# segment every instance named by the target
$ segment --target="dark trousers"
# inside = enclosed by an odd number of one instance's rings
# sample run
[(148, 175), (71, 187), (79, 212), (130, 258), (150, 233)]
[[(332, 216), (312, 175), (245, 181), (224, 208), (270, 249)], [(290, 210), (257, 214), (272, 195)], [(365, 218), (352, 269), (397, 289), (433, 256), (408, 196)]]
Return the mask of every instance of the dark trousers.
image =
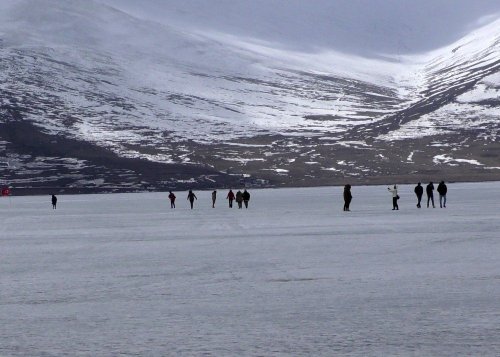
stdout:
[(190, 206), (192, 210), (193, 208), (194, 199), (192, 200), (190, 200)]
[(349, 208), (351, 200), (345, 200), (344, 206), (343, 210), (345, 211), (349, 211)]
[(434, 197), (432, 193), (431, 195), (428, 195), (427, 200), (427, 207), (429, 207), (429, 204), (431, 200), (432, 202), (432, 206), (435, 207), (434, 201)]
[(417, 203), (417, 207), (420, 208), (421, 206), (422, 195), (417, 195), (418, 202)]
[(248, 208), (248, 205), (249, 201), (248, 200), (244, 200), (245, 209), (246, 208)]
[(232, 208), (233, 206), (233, 200), (231, 199), (229, 199), (229, 208)]
[(399, 209), (398, 204), (398, 199), (397, 197), (393, 197), (393, 210), (397, 210)]
[(171, 202), (171, 208), (175, 208), (175, 203), (172, 199)]

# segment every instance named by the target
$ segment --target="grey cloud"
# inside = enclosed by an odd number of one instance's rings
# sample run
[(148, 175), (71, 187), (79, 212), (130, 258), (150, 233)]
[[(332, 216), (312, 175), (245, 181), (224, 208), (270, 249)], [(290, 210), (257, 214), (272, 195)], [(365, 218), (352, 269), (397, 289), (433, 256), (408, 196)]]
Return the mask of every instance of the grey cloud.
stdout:
[(103, 2), (142, 17), (169, 24), (206, 30), (212, 30), (274, 42), (283, 46), (308, 51), (328, 48), (353, 53), (368, 55), (379, 53), (404, 54), (424, 52), (449, 44), (463, 36), (483, 17), (494, 14), (500, 14), (500, 1), (496, 0), (181, 0), (100, 0)]

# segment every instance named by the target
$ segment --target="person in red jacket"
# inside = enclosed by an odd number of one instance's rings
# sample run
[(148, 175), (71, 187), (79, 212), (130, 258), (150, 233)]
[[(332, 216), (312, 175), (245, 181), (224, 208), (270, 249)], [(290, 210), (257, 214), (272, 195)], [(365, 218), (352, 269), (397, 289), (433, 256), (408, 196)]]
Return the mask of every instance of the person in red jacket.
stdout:
[(235, 195), (231, 189), (230, 189), (228, 194), (226, 198), (227, 200), (228, 198), (229, 204), (229, 208), (232, 208), (233, 206), (233, 202), (235, 198)]
[(171, 207), (171, 208), (175, 208), (175, 202), (176, 196), (172, 193), (174, 192), (170, 191), (169, 192), (168, 198), (170, 199)]

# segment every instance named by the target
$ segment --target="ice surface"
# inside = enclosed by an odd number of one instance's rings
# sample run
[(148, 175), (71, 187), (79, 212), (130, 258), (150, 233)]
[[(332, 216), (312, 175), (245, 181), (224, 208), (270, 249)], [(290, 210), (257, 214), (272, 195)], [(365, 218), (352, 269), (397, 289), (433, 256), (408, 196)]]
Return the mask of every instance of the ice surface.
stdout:
[(1, 278), (0, 299), (0, 356), (156, 356), (175, 355), (236, 356), (240, 355), (383, 356), (458, 356), (498, 356), (500, 352), (500, 252), (498, 203), (500, 199), (499, 183), (449, 184), (448, 209), (417, 209), (412, 186), (400, 186), (400, 211), (391, 211), (391, 196), (386, 187), (353, 187), (352, 212), (342, 213), (342, 187), (253, 190), (249, 210), (228, 209), (225, 199), (226, 191), (220, 191), (216, 208), (212, 210), (208, 192), (198, 192), (194, 210), (189, 210), (185, 192), (177, 192), (177, 210), (170, 210), (166, 193), (60, 196), (57, 211), (50, 208), (50, 197), (15, 197), (1, 199), (0, 260)]

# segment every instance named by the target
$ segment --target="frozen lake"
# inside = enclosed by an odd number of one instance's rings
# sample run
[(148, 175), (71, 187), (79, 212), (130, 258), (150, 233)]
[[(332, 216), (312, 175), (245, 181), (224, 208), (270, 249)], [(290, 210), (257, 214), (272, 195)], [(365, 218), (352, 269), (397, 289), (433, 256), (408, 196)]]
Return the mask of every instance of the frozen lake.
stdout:
[(194, 210), (189, 210), (185, 192), (177, 192), (177, 209), (171, 210), (166, 193), (59, 196), (58, 210), (52, 210), (49, 196), (0, 198), (2, 225), (0, 229), (0, 356), (290, 356), (500, 356), (500, 183), (473, 184), (449, 184), (447, 209), (417, 208), (412, 186), (401, 186), (400, 211), (392, 211), (391, 197), (385, 186), (353, 187), (352, 212), (342, 212), (342, 187), (265, 190), (250, 190), (252, 197), (248, 210), (229, 209), (225, 200), (226, 191), (220, 191), (216, 208), (212, 209), (208, 192), (198, 192)]

